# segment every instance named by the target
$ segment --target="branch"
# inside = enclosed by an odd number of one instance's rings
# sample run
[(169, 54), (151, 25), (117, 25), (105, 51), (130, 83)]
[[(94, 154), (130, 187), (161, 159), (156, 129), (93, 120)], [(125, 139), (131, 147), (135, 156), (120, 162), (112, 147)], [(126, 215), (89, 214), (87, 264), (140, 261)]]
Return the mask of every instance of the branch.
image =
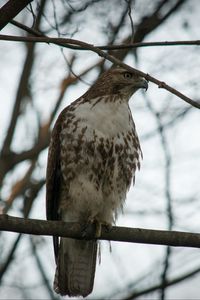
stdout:
[(70, 48), (71, 49), (84, 51), (88, 50), (88, 46), (84, 47), (84, 44), (89, 45), (102, 50), (113, 50), (132, 49), (142, 47), (175, 46), (200, 46), (200, 40), (185, 40), (177, 41), (179, 40), (171, 41), (165, 41), (145, 42), (141, 42), (121, 44), (103, 45), (96, 45), (88, 44), (84, 42), (78, 40), (67, 38), (52, 38), (44, 35), (40, 32), (15, 21), (11, 22), (14, 26), (16, 23), (18, 28), (24, 29), (31, 34), (35, 34), (35, 37), (31, 36), (16, 36), (4, 35), (0, 34), (0, 40), (8, 41), (25, 42), (41, 42), (50, 43), (62, 46), (66, 48)]
[[(154, 292), (158, 290), (162, 287), (162, 283), (160, 283), (153, 285), (149, 285), (148, 287), (137, 291), (137, 290), (134, 291), (130, 293), (127, 297), (123, 298), (123, 300), (129, 300), (136, 299), (140, 296), (146, 295), (150, 293)], [(196, 268), (191, 271), (183, 273), (182, 275), (179, 275), (173, 278), (174, 279), (170, 279), (166, 282), (165, 283), (165, 288), (176, 284), (188, 279), (188, 278), (192, 277), (200, 272), (200, 268), (199, 264)]]
[[(25, 194), (24, 198), (24, 202), (25, 204), (23, 210), (23, 214), (25, 218), (27, 218), (28, 217), (35, 199), (36, 199), (38, 193), (45, 182), (46, 181), (42, 180), (41, 181), (34, 183), (32, 183), (32, 185), (29, 190), (28, 193)], [(4, 262), (0, 264), (0, 284), (3, 277), (8, 270), (10, 266), (14, 259), (14, 255), (17, 248), (21, 240), (22, 234), (19, 234), (15, 241), (14, 242), (10, 250), (9, 250)], [(2, 217), (8, 216), (4, 214), (5, 215), (0, 215), (0, 219)], [(27, 220), (27, 219), (22, 219), (23, 221)]]
[(0, 10), (0, 30), (4, 28), (18, 13), (24, 9), (27, 5), (33, 1), (34, 0), (9, 0)]
[[(168, 145), (168, 143), (165, 131), (160, 116), (154, 108), (150, 101), (149, 100), (147, 96), (146, 99), (147, 105), (151, 112), (154, 116), (156, 120), (158, 127), (158, 131), (160, 136), (161, 144), (165, 160), (165, 166), (164, 170), (165, 170), (164, 174), (165, 178), (165, 187), (164, 189), (165, 195), (167, 202), (167, 208), (166, 206), (167, 211), (166, 213), (168, 220), (168, 228), (171, 232), (173, 226), (174, 220), (172, 206), (171, 185), (171, 154)], [(167, 277), (169, 270), (170, 258), (172, 253), (171, 248), (172, 247), (168, 246), (165, 251), (165, 253), (163, 269), (161, 276), (161, 284), (160, 295), (160, 299), (163, 300), (165, 299), (166, 291), (166, 287), (165, 285), (167, 281)]]
[[(102, 226), (102, 233), (99, 239), (102, 240), (108, 240), (124, 242), (139, 243), (162, 245), (166, 245), (183, 247), (187, 247), (200, 248), (200, 234), (196, 233), (182, 232), (175, 231), (155, 230), (137, 228), (119, 227), (113, 227), (109, 230), (104, 226)], [(85, 224), (76, 223), (70, 222), (68, 223), (60, 221), (49, 221), (33, 219), (26, 219), (17, 217), (13, 217), (3, 214), (5, 215), (0, 215), (0, 230), (7, 231), (18, 232), (26, 234), (44, 235), (51, 236), (57, 236), (73, 238), (80, 239), (94, 239), (95, 229), (93, 225), (89, 226), (89, 224), (85, 230)], [(84, 230), (84, 238), (83, 235), (83, 228)]]
[(8, 270), (9, 266), (13, 260), (14, 256), (14, 254), (17, 248), (22, 237), (22, 234), (19, 234), (13, 244), (11, 248), (8, 252), (7, 256), (4, 262), (2, 264), (1, 262), (0, 269), (0, 285), (1, 283), (2, 279), (6, 271)]
[(27, 187), (30, 182), (30, 178), (35, 168), (36, 161), (34, 159), (25, 173), (23, 177), (19, 178), (13, 185), (11, 189), (10, 195), (8, 197), (5, 201), (3, 209), (3, 213), (6, 214), (11, 207), (14, 201), (17, 197), (21, 195), (26, 191)]
[[(134, 35), (134, 41), (137, 42), (141, 42), (151, 33), (157, 28), (160, 26), (176, 11), (186, 2), (185, 0), (181, 0), (177, 1), (177, 0), (172, 1), (166, 0), (158, 0), (154, 10), (147, 16), (148, 15), (143, 16), (137, 25)], [(115, 51), (114, 56), (120, 60), (124, 62), (125, 58), (129, 52), (129, 49), (125, 49), (122, 51)], [(123, 44), (129, 44), (131, 40), (131, 35), (129, 32), (128, 36), (124, 37), (123, 40)], [(134, 53), (137, 57), (137, 54), (135, 50)], [(114, 53), (108, 53), (112, 55)], [(133, 5), (134, 7), (134, 3), (133, 1)]]
[(200, 102), (195, 101), (165, 83), (165, 82), (161, 81), (150, 75), (134, 68), (124, 63), (113, 56), (92, 45), (78, 40), (61, 38), (38, 37), (24, 37), (14, 36), (0, 35), (0, 40), (6, 40), (32, 42), (41, 42), (57, 44), (62, 45), (64, 48), (64, 43), (67, 48), (75, 49), (79, 50), (80, 46), (82, 50), (88, 50), (92, 51), (96, 53), (101, 57), (110, 61), (114, 64), (122, 67), (126, 69), (131, 72), (134, 72), (140, 76), (144, 77), (147, 81), (150, 81), (157, 85), (158, 85), (159, 88), (167, 89), (166, 90), (180, 98), (189, 104), (199, 109), (200, 109)]
[[(15, 100), (14, 103), (13, 109), (7, 133), (2, 149), (2, 153), (10, 153), (10, 146), (12, 142), (13, 136), (15, 131), (18, 118), (21, 112), (20, 112), (22, 101), (25, 99), (27, 102), (30, 97), (29, 88), (29, 80), (34, 64), (34, 58), (35, 44), (29, 44), (27, 48), (27, 52), (19, 82)], [(35, 21), (35, 29), (39, 29), (45, 6), (46, 0), (42, 0), (40, 4), (41, 4)]]
[[(114, 40), (114, 36), (113, 38), (109, 43), (109, 45), (98, 45), (94, 46), (102, 50), (115, 50), (132, 49), (141, 47), (170, 46), (184, 46), (182, 45), (189, 46), (200, 46), (200, 40), (188, 40), (176, 41), (178, 40), (173, 41), (169, 41), (149, 42), (141, 42), (129, 43), (115, 44), (113, 45)], [(42, 32), (29, 27), (21, 23), (14, 20), (13, 19), (10, 23), (15, 26), (35, 36), (50, 38), (42, 33)], [(126, 17), (127, 10), (125, 10), (125, 14), (122, 17), (122, 19), (119, 24), (115, 29), (114, 35), (117, 34), (122, 22), (123, 22), (125, 15)], [(80, 46), (75, 46), (74, 49), (79, 50), (87, 50)], [(54, 44), (61, 45), (64, 47), (69, 47), (65, 44), (56, 43)], [(70, 44), (70, 48), (72, 47)]]

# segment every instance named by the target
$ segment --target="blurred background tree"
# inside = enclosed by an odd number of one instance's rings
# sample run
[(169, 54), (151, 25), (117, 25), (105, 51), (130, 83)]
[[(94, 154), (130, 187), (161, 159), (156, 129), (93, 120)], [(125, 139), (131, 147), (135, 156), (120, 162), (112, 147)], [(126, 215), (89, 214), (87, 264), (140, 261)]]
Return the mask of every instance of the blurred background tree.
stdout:
[[(83, 93), (94, 82), (101, 72), (109, 68), (111, 64), (90, 51), (70, 49), (50, 44), (5, 42), (1, 41), (0, 81), (1, 95), (0, 108), (1, 112), (0, 125), (1, 130), (0, 181), (1, 185), (0, 204), (1, 213), (25, 217), (45, 219), (45, 172), (50, 131), (59, 112)], [(144, 156), (141, 171), (137, 174), (135, 187), (129, 191), (125, 212), (118, 220), (117, 225), (158, 229), (181, 230), (195, 232), (200, 230), (199, 216), (200, 176), (200, 133), (199, 111), (151, 83), (147, 93), (138, 92), (134, 102), (130, 104), (140, 138)], [(134, 0), (56, 0), (34, 0), (1, 31), (2, 34), (24, 36), (30, 35), (73, 38), (96, 45), (106, 45), (150, 41), (183, 40), (197, 40), (199, 36), (199, 18), (200, 8), (198, 0)], [(200, 254), (199, 250), (121, 243), (112, 243), (112, 253), (110, 254), (108, 243), (102, 241), (102, 264), (98, 266), (93, 294), (87, 299), (199, 299), (200, 291)], [(60, 299), (52, 290), (52, 283), (55, 266), (51, 238), (28, 236), (6, 232), (1, 234), (0, 245), (0, 299)], [(124, 62), (156, 77), (195, 99), (199, 99), (199, 72), (200, 60), (198, 46), (161, 46), (107, 51)], [(8, 1), (2, 1), (2, 5)]]

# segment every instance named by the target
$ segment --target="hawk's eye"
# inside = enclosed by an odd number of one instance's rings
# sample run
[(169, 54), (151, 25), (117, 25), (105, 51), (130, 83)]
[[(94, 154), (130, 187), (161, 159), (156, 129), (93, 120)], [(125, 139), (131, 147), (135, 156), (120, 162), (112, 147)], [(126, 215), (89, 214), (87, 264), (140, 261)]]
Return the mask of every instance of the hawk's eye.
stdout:
[(124, 78), (129, 79), (133, 78), (132, 77), (132, 73), (129, 72), (125, 72), (124, 74)]

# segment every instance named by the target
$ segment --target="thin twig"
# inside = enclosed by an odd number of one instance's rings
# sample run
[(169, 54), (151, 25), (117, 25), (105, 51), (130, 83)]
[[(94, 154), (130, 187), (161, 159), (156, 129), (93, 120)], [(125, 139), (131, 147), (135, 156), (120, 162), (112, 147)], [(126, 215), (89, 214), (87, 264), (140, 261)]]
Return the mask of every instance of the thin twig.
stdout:
[[(17, 27), (18, 27), (36, 35), (35, 37), (27, 36), (28, 37), (20, 36), (0, 35), (0, 40), (10, 41), (23, 42), (38, 42), (51, 43), (75, 50), (88, 50), (87, 44), (88, 45), (89, 45), (97, 48), (101, 50), (115, 50), (128, 49), (142, 47), (168, 46), (200, 46), (200, 40), (187, 40), (177, 41), (179, 40), (171, 41), (141, 42), (124, 44), (104, 45), (96, 45), (88, 44), (84, 42), (78, 40), (66, 38), (53, 38), (45, 36), (41, 33), (39, 31), (33, 30), (30, 28), (20, 23), (15, 21), (11, 21), (10, 23), (14, 25), (18, 24)], [(84, 47), (84, 43), (85, 45), (87, 47)]]
[(131, 43), (134, 43), (134, 39), (135, 33), (133, 20), (131, 14), (131, 0), (126, 0), (128, 7), (128, 13), (131, 25)]
[(14, 254), (17, 248), (22, 237), (22, 234), (19, 234), (13, 243), (11, 248), (6, 257), (5, 261), (1, 263), (0, 270), (0, 284), (1, 282), (3, 277), (6, 271), (7, 271), (10, 264), (13, 260), (14, 256)]
[[(41, 188), (44, 184), (44, 180), (39, 181), (39, 182), (32, 184), (32, 186), (29, 190), (29, 194), (28, 192), (25, 196), (24, 202), (29, 202), (24, 209), (24, 210), (23, 214), (25, 218), (23, 220), (27, 220), (26, 217), (27, 218), (31, 210), (33, 202)], [(14, 259), (14, 255), (21, 239), (22, 238), (22, 234), (20, 233), (14, 242), (4, 261), (0, 266), (0, 282), (8, 269), (9, 269), (10, 264), (12, 263)], [(7, 216), (5, 215), (0, 215), (0, 219), (3, 216)], [(19, 231), (14, 231), (17, 232)]]
[[(163, 125), (161, 119), (160, 114), (158, 114), (149, 100), (147, 96), (146, 99), (147, 105), (151, 112), (154, 116), (156, 120), (158, 127), (158, 131), (160, 138), (163, 151), (165, 160), (165, 167), (164, 171), (165, 179), (165, 195), (167, 202), (167, 206), (166, 211), (167, 209), (168, 226), (168, 230), (172, 230), (174, 220), (173, 219), (172, 205), (171, 188), (171, 158), (170, 151), (168, 145), (168, 144), (164, 130), (165, 127)], [(169, 269), (169, 262), (172, 251), (171, 252), (171, 247), (167, 246), (165, 253), (163, 268), (161, 276), (161, 285), (160, 296), (161, 300), (165, 300), (165, 294), (167, 278), (167, 274)]]
[[(123, 300), (130, 300), (138, 298), (140, 296), (146, 295), (150, 293), (154, 292), (160, 289), (161, 288), (161, 284), (159, 283), (157, 284), (148, 286), (148, 287), (137, 291), (137, 290), (131, 293), (126, 297), (123, 298)], [(188, 279), (188, 278), (192, 277), (200, 272), (200, 266), (197, 266), (196, 268), (191, 271), (185, 272), (184, 274), (174, 277), (174, 279), (168, 280), (169, 281), (165, 283), (165, 288), (171, 286)]]

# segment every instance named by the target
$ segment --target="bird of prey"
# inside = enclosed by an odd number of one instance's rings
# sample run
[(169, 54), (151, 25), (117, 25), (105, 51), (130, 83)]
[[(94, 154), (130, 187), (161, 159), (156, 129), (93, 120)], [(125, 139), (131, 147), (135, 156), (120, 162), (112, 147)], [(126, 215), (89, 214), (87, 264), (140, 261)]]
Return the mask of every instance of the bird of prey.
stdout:
[[(87, 92), (63, 110), (60, 114), (53, 129), (49, 149), (48, 158), (46, 192), (47, 202), (47, 220), (60, 220), (68, 222), (91, 223), (112, 225), (115, 221), (118, 213), (122, 208), (131, 183), (134, 179), (136, 169), (140, 167), (140, 159), (142, 154), (135, 126), (129, 106), (129, 98), (140, 88), (147, 89), (148, 84), (145, 79), (132, 72), (120, 67), (115, 67), (103, 73)], [(95, 273), (97, 249), (97, 239), (87, 241), (68, 238), (54, 238), (54, 248), (57, 267), (54, 282), (54, 289), (58, 294), (72, 296), (81, 296), (85, 297), (92, 292)]]

